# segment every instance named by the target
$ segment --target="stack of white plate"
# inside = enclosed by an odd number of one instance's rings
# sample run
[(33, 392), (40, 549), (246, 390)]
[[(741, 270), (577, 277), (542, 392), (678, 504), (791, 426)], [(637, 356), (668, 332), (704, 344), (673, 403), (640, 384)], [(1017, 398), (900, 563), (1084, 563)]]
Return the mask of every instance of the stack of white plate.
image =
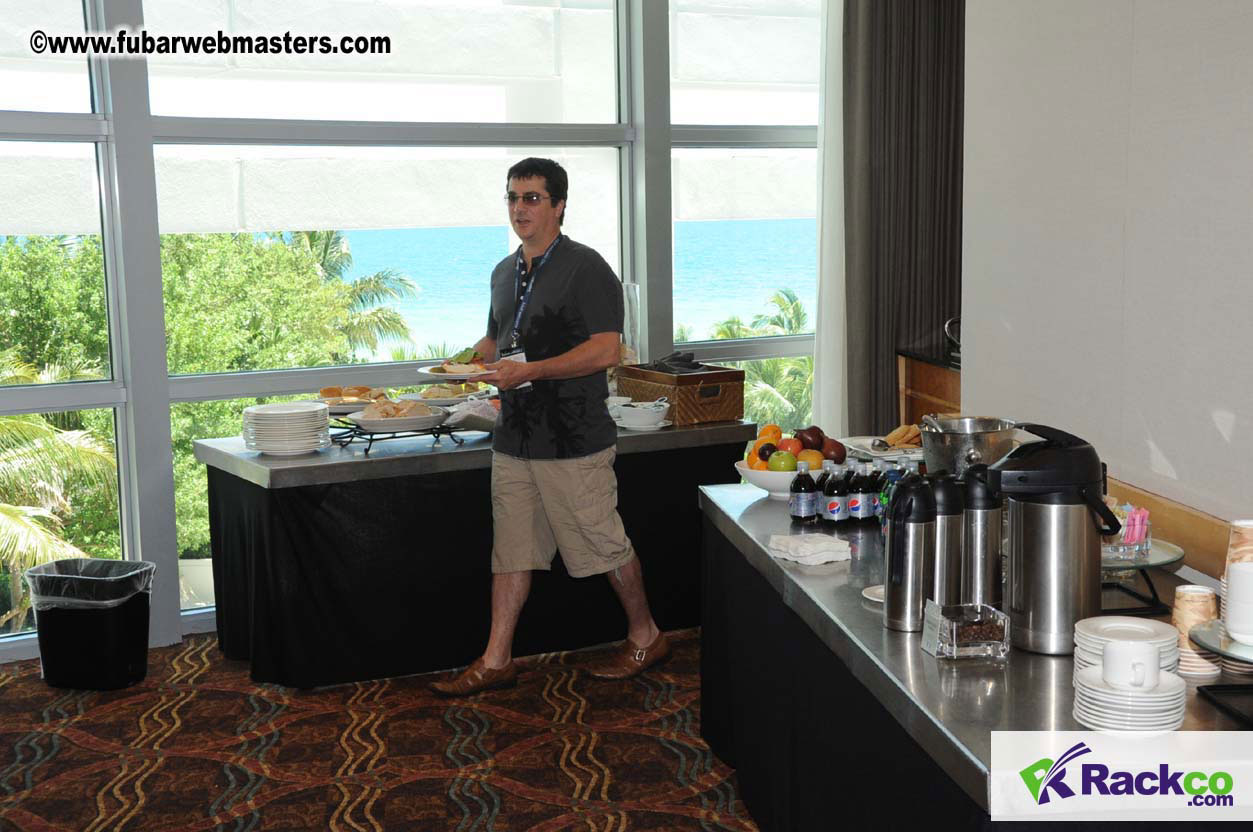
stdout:
[[(1216, 661), (1221, 665), (1221, 669), (1231, 675), (1243, 677), (1253, 676), (1253, 663), (1245, 662), (1225, 657), (1216, 657)], [(1224, 622), (1226, 620), (1225, 609), (1225, 599), (1227, 594), (1228, 584), (1225, 572), (1221, 580), (1219, 595), (1220, 617)]]
[(1192, 676), (1197, 677), (1217, 675), (1221, 670), (1222, 659), (1215, 653), (1198, 647), (1190, 642), (1186, 646), (1181, 644), (1179, 648), (1179, 661), (1178, 674), (1182, 676)]
[(248, 449), (275, 456), (296, 456), (310, 453), (330, 445), (328, 417), (328, 406), (322, 401), (305, 401), (256, 405), (245, 408), (243, 412), (243, 438)]
[(1158, 647), (1161, 671), (1173, 672), (1179, 668), (1179, 633), (1172, 625), (1153, 620), (1126, 616), (1101, 616), (1081, 620), (1076, 623), (1074, 631), (1074, 658), (1076, 675), (1083, 669), (1101, 666), (1104, 646), (1108, 641), (1150, 641)]
[(1115, 688), (1104, 681), (1100, 667), (1090, 667), (1077, 672), (1074, 677), (1075, 694), (1073, 716), (1081, 724), (1092, 729), (1120, 731), (1171, 731), (1180, 727), (1184, 718), (1186, 703), (1186, 683), (1174, 673), (1161, 671), (1158, 686), (1146, 691), (1127, 691)]

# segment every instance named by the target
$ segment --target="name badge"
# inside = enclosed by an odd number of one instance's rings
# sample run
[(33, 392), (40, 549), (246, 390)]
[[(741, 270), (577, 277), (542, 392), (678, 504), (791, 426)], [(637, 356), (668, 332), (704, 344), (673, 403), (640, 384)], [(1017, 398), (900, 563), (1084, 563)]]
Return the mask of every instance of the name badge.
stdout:
[[(527, 358), (524, 349), (520, 346), (500, 352), (500, 359), (505, 360), (516, 361), (522, 363), (527, 363)], [(518, 390), (526, 389), (533, 387), (530, 381), (511, 389)]]

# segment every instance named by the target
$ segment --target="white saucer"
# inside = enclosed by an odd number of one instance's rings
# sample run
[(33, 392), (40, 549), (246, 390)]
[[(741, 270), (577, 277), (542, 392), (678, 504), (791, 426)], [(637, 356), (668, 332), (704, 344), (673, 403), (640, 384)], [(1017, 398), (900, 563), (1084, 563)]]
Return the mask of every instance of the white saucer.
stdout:
[(1172, 625), (1157, 621), (1126, 616), (1100, 616), (1081, 620), (1076, 623), (1074, 630), (1076, 643), (1086, 643), (1095, 647), (1114, 640), (1145, 641), (1161, 644), (1178, 641), (1178, 632)]
[(1123, 714), (1148, 715), (1153, 715), (1173, 712), (1184, 707), (1185, 697), (1181, 697), (1167, 702), (1151, 702), (1147, 703), (1133, 702), (1121, 702), (1116, 704), (1086, 696), (1080, 689), (1076, 689), (1075, 703), (1081, 703), (1090, 710), (1103, 713), (1107, 712)]
[(1158, 722), (1125, 721), (1116, 719), (1106, 719), (1092, 714), (1076, 707), (1072, 713), (1076, 721), (1090, 728), (1101, 730), (1137, 732), (1163, 732), (1175, 730), (1182, 725), (1184, 718), (1183, 712), (1171, 718)]
[(1186, 694), (1186, 683), (1174, 673), (1160, 672), (1158, 685), (1150, 691), (1125, 691), (1109, 685), (1102, 677), (1102, 668), (1093, 666), (1077, 671), (1074, 675), (1074, 682), (1076, 689), (1083, 688), (1085, 695), (1117, 703), (1121, 701), (1155, 702), (1170, 701)]
[(1107, 723), (1129, 726), (1162, 726), (1182, 717), (1185, 712), (1185, 705), (1181, 704), (1171, 709), (1158, 712), (1132, 712), (1098, 708), (1076, 700), (1074, 710)]
[(862, 591), (862, 597), (874, 603), (884, 603), (884, 585), (875, 585), (866, 587)]
[(672, 420), (665, 420), (655, 425), (641, 426), (631, 425), (615, 420), (617, 426), (627, 430), (642, 431), (654, 431), (674, 425)]

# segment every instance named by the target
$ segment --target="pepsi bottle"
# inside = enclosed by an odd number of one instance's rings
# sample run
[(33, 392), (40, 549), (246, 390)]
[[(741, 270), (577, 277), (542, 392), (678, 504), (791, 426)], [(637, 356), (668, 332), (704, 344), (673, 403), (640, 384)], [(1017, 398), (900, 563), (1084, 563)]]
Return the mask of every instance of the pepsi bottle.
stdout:
[(797, 475), (793, 478), (789, 491), (789, 510), (793, 523), (800, 524), (808, 524), (817, 521), (818, 497), (818, 492), (813, 479), (809, 473), (809, 463), (801, 460), (797, 465)]
[(854, 520), (865, 520), (874, 518), (873, 502), (875, 495), (873, 477), (870, 471), (870, 463), (863, 463), (859, 474), (854, 477), (850, 484), (849, 506), (850, 518)]
[(824, 460), (822, 464), (822, 470), (815, 483), (817, 489), (821, 494), (827, 481), (835, 469), (836, 463), (831, 460)]
[(833, 526), (849, 519), (848, 481), (844, 472), (836, 468), (831, 473), (824, 484), (820, 515), (824, 525)]

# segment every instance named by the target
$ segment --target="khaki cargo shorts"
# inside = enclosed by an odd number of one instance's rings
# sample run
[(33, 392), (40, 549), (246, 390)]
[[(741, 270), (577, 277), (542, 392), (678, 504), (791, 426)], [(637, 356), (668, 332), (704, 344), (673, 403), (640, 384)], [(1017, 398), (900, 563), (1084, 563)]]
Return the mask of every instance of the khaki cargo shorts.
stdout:
[(567, 459), (525, 460), (494, 451), (492, 466), (492, 501), (494, 529), (492, 573), (550, 569), (555, 552), (559, 549), (568, 572), (574, 578), (606, 573), (629, 563), (635, 554), (617, 510), (617, 481), (613, 466), (617, 448), (611, 447), (589, 456)]

